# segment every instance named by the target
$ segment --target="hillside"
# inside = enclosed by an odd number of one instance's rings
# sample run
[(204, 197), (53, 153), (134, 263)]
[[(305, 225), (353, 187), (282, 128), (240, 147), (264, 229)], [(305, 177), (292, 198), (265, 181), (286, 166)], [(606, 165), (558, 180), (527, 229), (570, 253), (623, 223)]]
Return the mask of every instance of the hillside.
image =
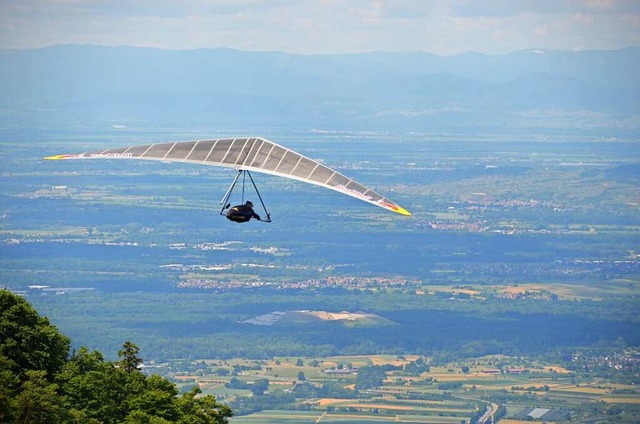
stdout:
[(394, 322), (373, 313), (357, 312), (348, 312), (346, 311), (338, 312), (316, 311), (306, 310), (299, 310), (295, 311), (277, 311), (255, 317), (242, 322), (244, 323), (267, 326), (276, 325), (297, 325), (310, 324), (324, 322), (332, 322), (349, 327), (372, 327), (395, 324)]

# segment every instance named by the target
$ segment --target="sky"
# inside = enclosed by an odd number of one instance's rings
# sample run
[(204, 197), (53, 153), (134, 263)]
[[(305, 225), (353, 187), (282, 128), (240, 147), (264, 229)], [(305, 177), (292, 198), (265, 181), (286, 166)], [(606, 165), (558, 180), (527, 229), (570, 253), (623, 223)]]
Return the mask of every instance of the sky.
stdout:
[(70, 43), (83, 44), (143, 46), (176, 50), (202, 48), (230, 48), (252, 51), (282, 51), (299, 54), (333, 54), (378, 51), (422, 51), (444, 55), (451, 55), (471, 51), (496, 55), (524, 49), (557, 49), (568, 50), (615, 49), (640, 45), (640, 0), (255, 0), (0, 0), (0, 48), (25, 49)]

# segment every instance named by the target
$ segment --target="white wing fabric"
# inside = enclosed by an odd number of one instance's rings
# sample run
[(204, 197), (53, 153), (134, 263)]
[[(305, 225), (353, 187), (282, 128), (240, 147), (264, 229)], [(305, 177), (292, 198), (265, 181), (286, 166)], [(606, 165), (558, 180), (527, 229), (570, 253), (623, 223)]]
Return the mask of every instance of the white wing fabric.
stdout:
[(100, 151), (50, 156), (45, 158), (50, 160), (71, 159), (116, 158), (154, 160), (191, 163), (226, 167), (265, 173), (298, 180), (331, 189), (403, 215), (411, 215), (407, 210), (359, 183), (316, 161), (261, 137), (246, 137), (242, 138), (226, 138), (134, 146), (107, 149)]

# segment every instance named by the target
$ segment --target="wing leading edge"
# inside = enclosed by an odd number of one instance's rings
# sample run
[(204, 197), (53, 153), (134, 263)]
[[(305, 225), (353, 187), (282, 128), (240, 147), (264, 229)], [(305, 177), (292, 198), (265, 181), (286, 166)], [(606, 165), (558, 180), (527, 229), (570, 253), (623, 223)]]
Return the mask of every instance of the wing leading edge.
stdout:
[(363, 185), (316, 161), (275, 143), (260, 137), (245, 137), (243, 138), (224, 138), (122, 147), (78, 154), (67, 154), (44, 157), (49, 160), (106, 158), (154, 160), (191, 163), (225, 167), (260, 172), (293, 179), (324, 187), (367, 202), (402, 215), (411, 216), (410, 212), (395, 203)]

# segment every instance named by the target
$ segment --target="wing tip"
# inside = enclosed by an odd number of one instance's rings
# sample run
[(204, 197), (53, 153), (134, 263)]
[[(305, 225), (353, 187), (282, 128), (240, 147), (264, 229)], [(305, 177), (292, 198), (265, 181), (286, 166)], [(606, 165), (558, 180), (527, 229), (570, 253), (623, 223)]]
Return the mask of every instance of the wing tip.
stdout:
[(410, 212), (403, 208), (399, 206), (395, 206), (397, 207), (393, 211), (397, 213), (406, 216), (412, 216), (412, 214)]
[(42, 159), (49, 160), (61, 160), (66, 159), (77, 158), (78, 156), (79, 155), (62, 154), (58, 154), (60, 155), (47, 156)]
[(386, 209), (397, 213), (406, 216), (412, 216), (412, 214), (408, 211), (400, 206), (394, 203), (387, 200), (382, 200), (384, 201), (378, 202), (378, 205)]

